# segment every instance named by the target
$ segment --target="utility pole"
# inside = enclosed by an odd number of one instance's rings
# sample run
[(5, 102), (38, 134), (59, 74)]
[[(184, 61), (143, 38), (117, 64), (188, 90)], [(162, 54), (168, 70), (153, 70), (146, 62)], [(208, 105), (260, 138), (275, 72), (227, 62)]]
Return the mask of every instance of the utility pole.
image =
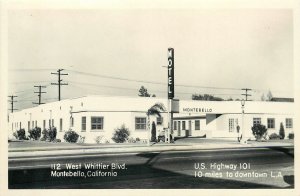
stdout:
[(251, 101), (249, 100), (248, 100), (248, 96), (253, 96), (250, 94), (248, 94), (248, 90), (249, 91), (253, 90), (248, 88), (244, 88), (241, 90), (245, 90), (245, 93), (241, 95), (244, 95), (246, 100), (247, 101)]
[(11, 110), (10, 108), (11, 112), (11, 113), (15, 112), (13, 111), (18, 109), (15, 109), (14, 108), (14, 102), (18, 102), (14, 100), (15, 97), (19, 97), (17, 96), (16, 96), (10, 95), (12, 96), (7, 96), (11, 98), (12, 99), (8, 101), (11, 103)]
[(69, 75), (67, 74), (61, 73), (61, 71), (65, 70), (63, 69), (59, 69), (58, 68), (57, 73), (50, 73), (53, 74), (58, 75), (58, 83), (51, 83), (51, 85), (58, 85), (58, 101), (62, 100), (61, 99), (61, 85), (69, 85), (66, 83), (61, 83), (62, 81), (61, 76), (64, 75)]
[(37, 86), (33, 86), (40, 89), (39, 90), (38, 92), (34, 92), (34, 93), (38, 93), (39, 101), (38, 103), (33, 102), (33, 104), (39, 104), (37, 105), (45, 104), (41, 102), (41, 95), (42, 93), (46, 93), (47, 92), (42, 92), (41, 90), (42, 88), (46, 88), (46, 86), (42, 86), (41, 85)]

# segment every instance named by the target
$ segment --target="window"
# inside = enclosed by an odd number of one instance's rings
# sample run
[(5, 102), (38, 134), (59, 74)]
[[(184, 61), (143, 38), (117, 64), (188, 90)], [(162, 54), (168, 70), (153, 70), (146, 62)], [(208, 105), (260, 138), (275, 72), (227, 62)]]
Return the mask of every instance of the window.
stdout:
[(49, 129), (51, 126), (51, 120), (49, 120)]
[(28, 132), (30, 129), (30, 121), (28, 121)]
[(82, 131), (86, 131), (86, 118), (84, 115), (82, 118)]
[(293, 128), (293, 119), (291, 118), (286, 118), (286, 128)]
[(52, 127), (54, 127), (54, 119), (52, 119)]
[(182, 130), (185, 130), (186, 128), (186, 122), (184, 121), (182, 121)]
[(60, 129), (58, 130), (62, 131), (63, 129), (63, 120), (64, 119), (60, 118)]
[(267, 121), (267, 127), (271, 129), (274, 129), (275, 127), (275, 119), (273, 118), (268, 118)]
[(103, 128), (103, 117), (91, 117), (91, 130), (102, 130)]
[(135, 120), (135, 129), (138, 130), (145, 130), (146, 128), (146, 118), (144, 117), (136, 117)]
[(32, 121), (32, 130), (34, 127), (34, 121)]
[(200, 130), (200, 120), (195, 120), (195, 130)]
[(177, 130), (177, 121), (174, 121), (173, 123), (174, 125), (173, 126), (174, 130)]
[(22, 129), (21, 122), (20, 123), (19, 127), (20, 125), (20, 129)]
[(253, 126), (256, 125), (261, 124), (261, 118), (253, 118)]
[(234, 130), (234, 119), (233, 118), (229, 118), (229, 132), (233, 132)]
[(157, 117), (157, 125), (162, 125), (163, 123), (163, 117)]
[(37, 127), (37, 121), (35, 121), (35, 127)]

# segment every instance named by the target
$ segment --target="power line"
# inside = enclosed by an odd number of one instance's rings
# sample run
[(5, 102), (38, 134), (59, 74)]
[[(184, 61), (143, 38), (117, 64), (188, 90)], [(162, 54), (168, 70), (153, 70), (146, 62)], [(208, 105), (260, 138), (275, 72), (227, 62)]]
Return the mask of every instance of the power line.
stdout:
[[(119, 80), (134, 82), (138, 82), (145, 83), (161, 85), (166, 85), (166, 83), (160, 82), (150, 81), (142, 80), (138, 80), (125, 78), (112, 76), (96, 74), (92, 73), (82, 72), (83, 71), (68, 70), (68, 71), (79, 74), (91, 76), (105, 78)], [(193, 85), (179, 84), (175, 84), (175, 86), (180, 87), (189, 87), (200, 88), (215, 89), (232, 90), (241, 90), (238, 88), (234, 88), (216, 87), (203, 86)]]
[(18, 102), (13, 99), (19, 96), (10, 95), (12, 96), (7, 96), (11, 98), (12, 99), (8, 101), (11, 103), (11, 110), (10, 108), (11, 112), (12, 113), (16, 110), (18, 110), (14, 108), (14, 102)]
[(33, 89), (31, 88), (29, 89), (27, 89), (19, 91), (14, 92), (14, 94), (23, 94), (21, 93), (27, 92)]
[(51, 83), (51, 85), (58, 85), (58, 101), (62, 100), (61, 99), (61, 85), (68, 85), (68, 83), (61, 83), (62, 81), (61, 76), (64, 75), (68, 75), (67, 73), (65, 74), (60, 72), (64, 70), (65, 69), (59, 69), (58, 68), (57, 73), (50, 73), (53, 74), (58, 75), (58, 83)]
[(51, 81), (46, 80), (44, 81), (27, 81), (13, 82), (9, 82), (9, 84), (14, 85), (21, 85), (19, 84), (23, 85), (35, 83), (50, 83)]
[(8, 71), (22, 72), (26, 72), (39, 71), (50, 71), (54, 69), (52, 68), (53, 69), (47, 68), (31, 68), (29, 69), (9, 69)]
[(47, 101), (48, 100), (53, 100), (57, 98), (45, 98), (47, 99), (43, 99)]
[(22, 99), (27, 99), (34, 98), (36, 96), (34, 95), (32, 96), (26, 97), (22, 97)]
[[(160, 85), (166, 85), (165, 83), (161, 82), (152, 81), (138, 80), (125, 78), (114, 76), (104, 75), (92, 73), (82, 72), (84, 71), (78, 71), (69, 69), (65, 69), (67, 70), (74, 73), (91, 76), (105, 78), (119, 80), (127, 81), (132, 82), (137, 82), (153, 84)], [(203, 88), (207, 89), (234, 90), (241, 90), (240, 88), (222, 87), (201, 86), (198, 85), (174, 84), (178, 87), (193, 88)], [(9, 71), (19, 71), (23, 72), (42, 71), (46, 71), (53, 70), (53, 68), (39, 68), (33, 69), (35, 68), (31, 68), (27, 69), (9, 69)], [(52, 81), (26, 81), (24, 82), (20, 82), (10, 83), (13, 84), (22, 84), (39, 82), (41, 83), (50, 82)], [(269, 89), (267, 89), (251, 89), (254, 91), (265, 91)], [(272, 91), (277, 92), (290, 92), (292, 91), (274, 90)]]
[[(137, 91), (137, 89), (133, 88), (116, 87), (114, 86), (101, 85), (88, 83), (77, 82), (73, 81), (68, 81), (72, 83), (69, 85), (73, 86), (86, 90), (85, 88), (77, 86), (80, 85), (94, 86), (98, 87), (111, 88), (117, 89), (128, 90)], [(224, 94), (220, 93), (222, 94), (214, 93), (208, 93), (206, 94), (217, 95), (241, 95), (239, 94), (226, 94), (226, 93)], [(195, 93), (185, 92), (175, 92), (178, 94), (186, 94), (191, 95)], [(165, 91), (153, 90), (154, 93), (161, 93), (165, 94), (167, 92)], [(77, 83), (79, 85), (71, 84), (73, 83)]]
[(246, 99), (247, 102), (248, 100), (248, 96), (253, 96), (250, 94), (248, 94), (248, 90), (249, 91), (253, 90), (248, 88), (244, 88), (241, 90), (245, 90), (245, 93), (240, 95), (244, 95)]
[(41, 96), (43, 93), (47, 93), (46, 92), (42, 92), (41, 88), (42, 90), (42, 88), (46, 88), (46, 86), (42, 86), (41, 85), (37, 86), (33, 86), (39, 89), (39, 91), (38, 92), (34, 92), (34, 93), (38, 93), (39, 102), (37, 103), (33, 102), (33, 104), (39, 104), (37, 105), (45, 104), (41, 102)]

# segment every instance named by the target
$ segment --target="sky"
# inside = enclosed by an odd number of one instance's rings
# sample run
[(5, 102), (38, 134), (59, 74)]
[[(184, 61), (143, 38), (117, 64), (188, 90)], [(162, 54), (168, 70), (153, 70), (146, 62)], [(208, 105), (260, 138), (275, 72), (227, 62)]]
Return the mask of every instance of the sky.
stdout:
[(193, 93), (202, 94), (206, 93), (225, 98), (241, 99), (242, 88), (251, 88), (252, 100), (258, 100), (270, 90), (274, 97), (293, 97), (294, 70), (293, 59), (293, 20), (292, 10), (286, 9), (192, 9), (182, 10), (146, 9), (105, 9), (49, 10), (45, 9), (23, 10), (8, 11), (8, 87), (10, 95), (18, 95), (16, 107), (20, 109), (34, 106), (31, 102), (38, 102), (38, 96), (33, 92), (39, 90), (33, 85), (45, 85), (42, 101), (47, 103), (58, 99), (58, 87), (50, 84), (57, 82), (57, 75), (50, 74), (62, 68), (69, 75), (62, 76), (63, 82), (70, 84), (62, 87), (62, 99), (84, 96), (91, 94), (126, 96), (138, 96), (138, 90), (143, 84), (150, 94), (154, 94), (158, 97), (166, 97), (167, 69), (162, 66), (167, 66), (167, 48), (172, 47), (175, 51), (175, 97), (181, 99), (190, 99)]

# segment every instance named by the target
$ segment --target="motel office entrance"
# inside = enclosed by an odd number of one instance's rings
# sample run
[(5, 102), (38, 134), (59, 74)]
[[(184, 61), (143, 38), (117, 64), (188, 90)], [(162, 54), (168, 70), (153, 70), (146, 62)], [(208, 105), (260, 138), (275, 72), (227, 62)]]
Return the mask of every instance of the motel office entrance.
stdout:
[[(192, 136), (192, 124), (191, 120), (185, 121), (179, 121), (175, 120), (177, 121), (173, 121), (174, 129), (176, 126), (177, 132), (177, 136), (180, 137), (187, 137)], [(175, 125), (176, 124), (178, 125)]]

